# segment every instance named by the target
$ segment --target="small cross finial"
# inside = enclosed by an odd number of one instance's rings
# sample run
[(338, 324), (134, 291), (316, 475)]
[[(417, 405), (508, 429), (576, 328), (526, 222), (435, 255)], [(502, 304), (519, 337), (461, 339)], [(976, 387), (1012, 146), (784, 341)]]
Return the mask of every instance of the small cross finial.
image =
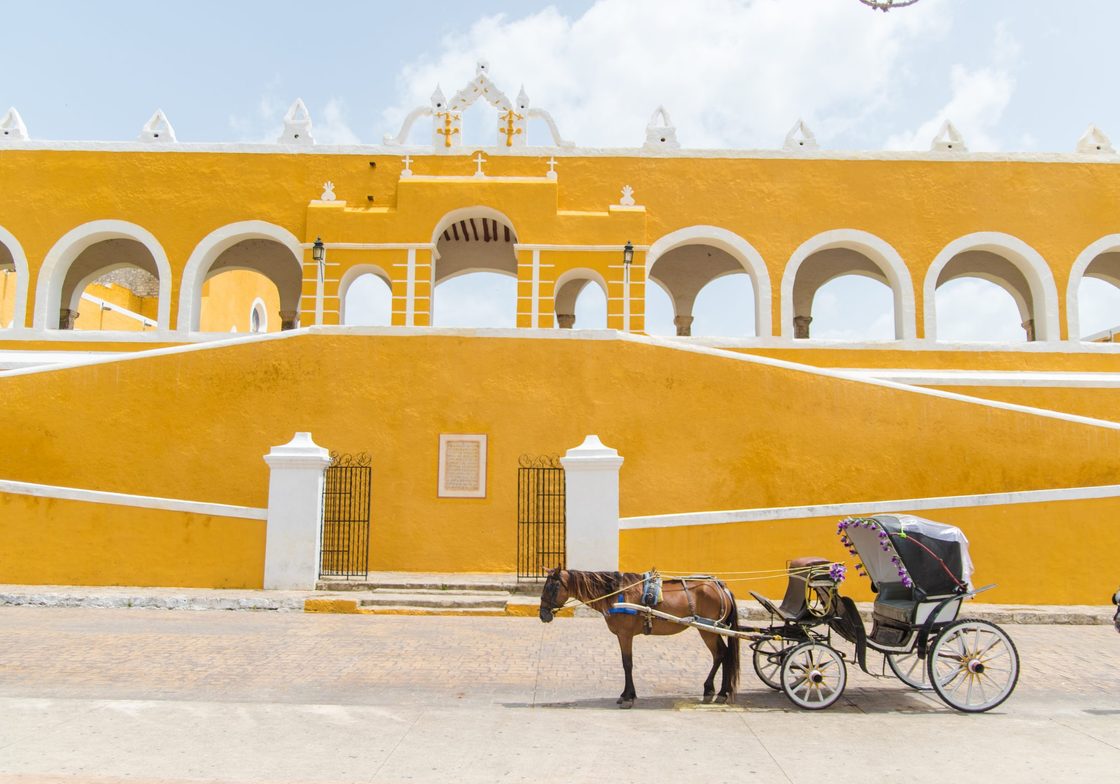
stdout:
[(410, 156), (406, 154), (402, 159), (404, 167), (401, 173), (401, 177), (405, 177), (412, 176), (411, 164), (413, 160)]
[(476, 164), (476, 170), (475, 177), (482, 177), (486, 176), (482, 168), (486, 160), (480, 151), (473, 160)]
[(546, 176), (550, 179), (557, 179), (558, 175), (556, 171), (557, 162), (554, 156), (550, 156), (548, 162), (549, 170)]

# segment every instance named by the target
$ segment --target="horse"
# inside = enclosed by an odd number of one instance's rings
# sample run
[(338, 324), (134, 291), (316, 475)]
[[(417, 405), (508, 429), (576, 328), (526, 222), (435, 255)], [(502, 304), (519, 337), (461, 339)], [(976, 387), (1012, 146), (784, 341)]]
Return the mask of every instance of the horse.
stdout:
[[(643, 591), (643, 574), (623, 572), (562, 570), (558, 568), (549, 572), (543, 586), (539, 616), (542, 622), (549, 623), (556, 613), (571, 597), (602, 613), (608, 627), (618, 638), (625, 678), (624, 690), (616, 702), (623, 709), (631, 709), (637, 697), (632, 676), (632, 641), (637, 634), (671, 635), (679, 633), (690, 627), (619, 608), (612, 612), (612, 606), (617, 601), (640, 604)], [(735, 597), (722, 581), (707, 577), (662, 580), (662, 600), (656, 605), (657, 609), (678, 617), (696, 616), (717, 621), (733, 629), (739, 625)], [(698, 629), (712, 656), (712, 666), (704, 683), (704, 702), (728, 703), (733, 702), (739, 678), (740, 648), (738, 639)], [(721, 665), (723, 670), (720, 691), (716, 693), (713, 680)]]

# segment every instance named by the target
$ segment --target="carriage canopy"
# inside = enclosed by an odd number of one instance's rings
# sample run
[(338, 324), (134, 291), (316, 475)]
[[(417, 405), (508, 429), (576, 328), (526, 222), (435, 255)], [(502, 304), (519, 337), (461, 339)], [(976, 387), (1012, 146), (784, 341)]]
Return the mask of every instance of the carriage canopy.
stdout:
[(846, 537), (848, 546), (859, 558), (874, 584), (881, 586), (900, 583), (926, 596), (944, 595), (970, 590), (973, 567), (969, 552), (968, 540), (959, 528), (910, 515), (883, 514), (864, 518), (849, 518), (839, 524), (841, 536)]

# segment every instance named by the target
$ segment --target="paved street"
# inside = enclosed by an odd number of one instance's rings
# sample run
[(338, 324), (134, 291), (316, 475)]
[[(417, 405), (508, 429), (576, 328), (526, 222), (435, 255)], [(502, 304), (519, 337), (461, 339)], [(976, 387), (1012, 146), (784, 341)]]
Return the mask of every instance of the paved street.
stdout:
[(741, 697), (734, 708), (701, 706), (698, 698), (709, 658), (696, 633), (636, 641), (637, 707), (628, 713), (614, 707), (622, 681), (616, 642), (598, 619), (562, 619), (546, 626), (535, 619), (373, 616), (14, 607), (0, 609), (0, 782), (213, 781), (362, 782), (675, 781), (934, 781), (990, 774), (1002, 781), (1072, 780), (1092, 775), (1110, 781), (1120, 767), (1120, 635), (1106, 626), (1008, 626), (1024, 664), (1017, 692), (990, 715), (964, 716), (890, 678), (876, 681), (853, 668), (844, 700), (826, 712), (804, 713), (758, 682), (745, 655)]

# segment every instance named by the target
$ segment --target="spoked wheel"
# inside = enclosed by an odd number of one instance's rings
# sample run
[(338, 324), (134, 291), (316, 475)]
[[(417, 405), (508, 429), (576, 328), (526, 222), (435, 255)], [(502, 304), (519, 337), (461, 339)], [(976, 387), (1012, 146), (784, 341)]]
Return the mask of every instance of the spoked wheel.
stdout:
[(757, 643), (753, 647), (753, 665), (756, 673), (765, 685), (775, 690), (782, 691), (782, 686), (780, 676), (783, 652), (787, 651), (797, 643), (782, 639), (767, 639)]
[(919, 658), (917, 654), (913, 653), (888, 653), (884, 654), (889, 667), (897, 678), (907, 685), (917, 690), (924, 691), (932, 689), (928, 676), (927, 660)]
[(796, 646), (786, 654), (781, 664), (780, 679), (783, 692), (797, 706), (812, 710), (827, 708), (839, 699), (846, 685), (846, 666), (839, 652), (826, 644), (814, 642), (807, 642)]
[(998, 625), (982, 620), (966, 619), (954, 622), (943, 629), (931, 647), (928, 662), (928, 673), (931, 686), (942, 700), (955, 709), (966, 712), (981, 712), (989, 710), (1001, 704), (1015, 688), (1019, 672), (1019, 660), (1016, 648), (1007, 634)]

